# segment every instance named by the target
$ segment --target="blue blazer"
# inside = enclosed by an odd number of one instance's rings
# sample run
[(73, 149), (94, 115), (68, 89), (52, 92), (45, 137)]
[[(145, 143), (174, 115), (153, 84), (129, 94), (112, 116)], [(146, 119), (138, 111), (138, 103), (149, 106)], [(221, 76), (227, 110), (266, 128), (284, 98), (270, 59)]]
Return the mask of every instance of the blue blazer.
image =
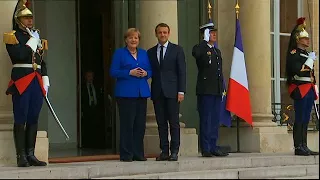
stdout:
[[(112, 62), (110, 70), (110, 75), (116, 79), (115, 90), (115, 97), (150, 97), (150, 88), (147, 80), (152, 76), (152, 73), (150, 64), (146, 50), (138, 48), (137, 53), (137, 60), (132, 56), (127, 47), (123, 47), (125, 48), (120, 48), (116, 50), (113, 56)], [(140, 78), (130, 75), (130, 70), (137, 68), (139, 67), (147, 71), (147, 76)]]

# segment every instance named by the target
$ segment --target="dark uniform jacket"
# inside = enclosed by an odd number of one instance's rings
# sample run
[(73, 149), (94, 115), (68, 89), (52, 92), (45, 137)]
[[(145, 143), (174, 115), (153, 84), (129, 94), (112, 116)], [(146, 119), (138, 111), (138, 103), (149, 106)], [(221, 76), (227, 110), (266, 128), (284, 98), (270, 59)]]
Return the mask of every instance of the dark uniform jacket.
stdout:
[(194, 46), (192, 52), (193, 57), (196, 59), (196, 63), (198, 68), (198, 72), (196, 90), (196, 94), (199, 95), (222, 95), (223, 91), (224, 91), (222, 71), (222, 59), (220, 50), (215, 47), (210, 48), (207, 44), (207, 42), (203, 40), (200, 44)]
[[(311, 68), (305, 67), (310, 70), (308, 71), (303, 71), (301, 70), (303, 65), (306, 61), (308, 58), (308, 52), (304, 50), (298, 48), (292, 50), (289, 55), (287, 65), (288, 66), (287, 71), (288, 77), (286, 78), (290, 78), (289, 93), (291, 98), (294, 99), (300, 99), (304, 97), (310, 89), (310, 88), (314, 88), (315, 80), (314, 71), (309, 69)], [(300, 77), (304, 77), (309, 78), (313, 77), (314, 81), (313, 82), (300, 80), (296, 80)]]
[(32, 49), (28, 46), (26, 44), (30, 37), (28, 33), (19, 28), (17, 30), (9, 33), (5, 33), (4, 38), (4, 43), (6, 44), (6, 48), (11, 60), (12, 65), (17, 64), (31, 64), (35, 63), (41, 65), (41, 69), (26, 68), (16, 67), (12, 68), (11, 77), (6, 94), (11, 94), (18, 93), (22, 94), (34, 78), (38, 78), (38, 79), (44, 94), (46, 92), (43, 88), (42, 76), (47, 76), (47, 70), (45, 62), (41, 59), (40, 54), (44, 52), (41, 50), (33, 55)]

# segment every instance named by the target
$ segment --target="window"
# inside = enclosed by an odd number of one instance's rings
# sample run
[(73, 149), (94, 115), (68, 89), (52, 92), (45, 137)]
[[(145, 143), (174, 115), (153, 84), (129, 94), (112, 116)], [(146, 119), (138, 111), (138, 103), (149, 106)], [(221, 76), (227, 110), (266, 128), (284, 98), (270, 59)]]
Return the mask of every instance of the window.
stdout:
[(272, 55), (273, 55), (271, 64), (273, 69), (271, 72), (272, 77), (272, 81), (274, 81), (274, 91), (273, 89), (275, 99), (275, 103), (288, 103), (281, 100), (281, 95), (283, 91), (287, 91), (287, 87), (279, 85), (285, 81), (285, 73), (286, 53), (288, 45), (290, 34), (296, 23), (298, 16), (303, 13), (297, 11), (302, 11), (303, 7), (298, 7), (301, 6), (303, 0), (271, 0), (271, 6), (270, 10), (271, 20), (271, 41)]
[[(272, 87), (272, 103), (281, 104), (292, 104), (292, 100), (290, 98), (288, 93), (288, 89), (286, 85), (285, 69), (286, 59), (286, 53), (291, 32), (295, 25), (297, 19), (302, 12), (303, 7), (301, 7), (303, 0), (271, 0), (270, 7), (271, 28), (270, 32), (271, 36), (271, 46), (272, 56), (271, 63), (273, 70), (271, 71)], [(275, 109), (281, 109), (280, 105), (276, 105)]]

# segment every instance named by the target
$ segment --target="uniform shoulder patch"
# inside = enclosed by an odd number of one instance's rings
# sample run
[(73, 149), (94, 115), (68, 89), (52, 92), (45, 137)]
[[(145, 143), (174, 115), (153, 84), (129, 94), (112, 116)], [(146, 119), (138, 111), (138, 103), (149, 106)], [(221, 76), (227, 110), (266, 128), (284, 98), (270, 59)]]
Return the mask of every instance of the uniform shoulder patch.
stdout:
[(296, 49), (294, 49), (289, 53), (294, 54), (296, 53)]
[(13, 31), (9, 32), (5, 32), (3, 35), (3, 42), (6, 44), (10, 44), (12, 45), (19, 44), (19, 42), (16, 37), (15, 34), (16, 31)]
[(45, 39), (41, 39), (42, 43), (43, 50), (48, 50), (48, 40)]

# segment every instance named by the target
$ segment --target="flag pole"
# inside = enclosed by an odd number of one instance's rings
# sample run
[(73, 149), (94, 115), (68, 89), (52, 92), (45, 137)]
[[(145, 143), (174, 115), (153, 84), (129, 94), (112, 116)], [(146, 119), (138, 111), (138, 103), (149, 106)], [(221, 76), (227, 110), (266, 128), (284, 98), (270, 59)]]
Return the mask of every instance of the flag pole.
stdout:
[[(236, 121), (237, 131), (237, 151), (235, 152), (239, 153), (240, 151), (240, 139), (239, 126), (239, 122), (240, 120), (239, 119), (241, 118), (237, 117), (236, 118), (237, 123)], [(238, 0), (236, 2), (235, 10), (236, 14), (236, 20), (238, 20), (239, 16), (239, 11), (240, 7), (238, 1)]]
[(209, 0), (208, 1), (208, 7), (207, 5), (208, 11), (208, 19), (211, 20), (213, 19), (211, 17), (212, 7)]

